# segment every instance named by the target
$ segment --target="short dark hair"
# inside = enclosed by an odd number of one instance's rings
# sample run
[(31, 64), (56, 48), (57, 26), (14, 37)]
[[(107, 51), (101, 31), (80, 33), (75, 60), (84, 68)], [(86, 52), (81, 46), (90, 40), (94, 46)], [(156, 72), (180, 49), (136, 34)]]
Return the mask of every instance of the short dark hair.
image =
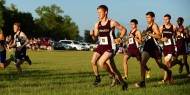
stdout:
[(132, 22), (136, 24), (138, 24), (138, 21), (135, 19), (133, 19), (129, 22)]
[(21, 23), (17, 22), (16, 22), (12, 25), (15, 25), (19, 27), (21, 27)]
[(163, 17), (169, 17), (167, 18), (171, 19), (171, 16), (168, 14), (167, 14)]
[(151, 17), (155, 17), (155, 16), (154, 12), (150, 11), (151, 12), (147, 12), (146, 15), (150, 15)]
[(103, 9), (103, 10), (108, 12), (108, 7), (105, 5), (100, 5), (99, 7), (98, 5), (97, 11), (99, 9)]
[(183, 22), (185, 20), (181, 17), (177, 18)]

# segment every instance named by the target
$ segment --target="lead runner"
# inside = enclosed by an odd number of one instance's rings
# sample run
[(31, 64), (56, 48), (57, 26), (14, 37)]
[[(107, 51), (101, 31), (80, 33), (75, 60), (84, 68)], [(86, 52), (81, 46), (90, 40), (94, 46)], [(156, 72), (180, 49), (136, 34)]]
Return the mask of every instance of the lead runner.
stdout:
[[(126, 90), (128, 88), (128, 84), (125, 82), (124, 81), (120, 73), (116, 67), (113, 56), (114, 50), (116, 48), (116, 44), (120, 44), (118, 43), (121, 42), (123, 37), (124, 37), (126, 33), (126, 29), (117, 22), (108, 18), (107, 16), (108, 14), (108, 7), (104, 5), (100, 5), (97, 9), (98, 13), (98, 19), (99, 17), (100, 21), (96, 22), (94, 28), (95, 26), (94, 32), (91, 36), (95, 38), (98, 38), (99, 36), (99, 41), (100, 41), (98, 46), (93, 55), (91, 62), (92, 64), (96, 64), (96, 63), (99, 58), (99, 64), (104, 70), (108, 72), (110, 69), (108, 65), (106, 63), (107, 60), (110, 59), (110, 66), (113, 71), (113, 72), (116, 76), (116, 77), (120, 82), (122, 86), (122, 90)], [(112, 31), (114, 28), (116, 28), (121, 31), (121, 34), (119, 38), (118, 39), (114, 39), (113, 34), (115, 33)]]

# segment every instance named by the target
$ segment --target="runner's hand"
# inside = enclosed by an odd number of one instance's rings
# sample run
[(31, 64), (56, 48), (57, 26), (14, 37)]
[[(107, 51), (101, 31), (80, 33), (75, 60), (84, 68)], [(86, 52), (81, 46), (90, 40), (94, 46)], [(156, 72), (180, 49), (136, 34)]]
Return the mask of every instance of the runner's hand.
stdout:
[(142, 42), (146, 41), (145, 40), (144, 36), (142, 39)]
[(94, 30), (90, 30), (90, 35), (93, 36), (94, 36)]
[(115, 39), (114, 38), (114, 42), (115, 44), (119, 44), (123, 41), (119, 38)]
[(165, 37), (163, 38), (162, 38), (164, 42), (167, 42), (168, 40), (169, 39)]
[(150, 33), (147, 31), (143, 30), (143, 32), (141, 33), (148, 35)]

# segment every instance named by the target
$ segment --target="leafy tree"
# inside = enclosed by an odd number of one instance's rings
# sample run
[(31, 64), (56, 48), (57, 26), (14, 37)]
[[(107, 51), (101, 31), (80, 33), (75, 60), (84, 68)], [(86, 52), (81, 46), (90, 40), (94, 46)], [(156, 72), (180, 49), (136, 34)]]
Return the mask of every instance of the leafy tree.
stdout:
[(84, 35), (85, 42), (94, 43), (94, 41), (90, 35), (90, 30), (85, 30)]
[(27, 13), (18, 11), (18, 10), (14, 4), (13, 5), (12, 3), (10, 8), (8, 7), (3, 10), (3, 16), (4, 22), (3, 29), (5, 32), (6, 30), (5, 35), (15, 34), (13, 32), (13, 23), (18, 22), (22, 23), (21, 24), (21, 29), (28, 37), (33, 36), (34, 27), (34, 23), (33, 18), (31, 14), (32, 13)]
[(39, 16), (39, 18), (35, 20), (36, 28), (36, 33), (40, 35), (41, 36), (45, 36), (53, 38), (56, 40), (65, 39), (73, 39), (75, 40), (79, 38), (79, 30), (77, 25), (72, 20), (70, 17), (71, 16), (66, 15), (62, 16), (63, 12), (62, 9), (54, 4), (50, 6), (46, 6), (38, 7), (36, 10), (36, 12)]
[(3, 10), (5, 7), (4, 8), (5, 0), (0, 0), (0, 29), (2, 27), (4, 23), (3, 16)]

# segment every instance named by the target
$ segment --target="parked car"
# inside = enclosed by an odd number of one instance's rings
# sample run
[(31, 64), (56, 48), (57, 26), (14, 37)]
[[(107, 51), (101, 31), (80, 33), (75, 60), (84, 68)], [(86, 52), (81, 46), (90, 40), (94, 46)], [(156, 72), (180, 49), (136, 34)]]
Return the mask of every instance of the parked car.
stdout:
[(74, 49), (70, 46), (62, 42), (58, 42), (67, 50), (71, 50)]
[(61, 40), (58, 42), (62, 42), (72, 47), (73, 49), (78, 50), (87, 50), (87, 48), (82, 45), (77, 41), (71, 40)]
[(53, 49), (56, 50), (66, 50), (66, 49), (61, 43), (57, 42), (53, 42)]
[(82, 45), (89, 49), (90, 49), (90, 45), (92, 44), (89, 43), (79, 43)]
[(96, 44), (90, 44), (90, 49), (89, 47), (90, 51), (92, 51), (97, 48), (98, 44), (99, 43), (94, 43)]

